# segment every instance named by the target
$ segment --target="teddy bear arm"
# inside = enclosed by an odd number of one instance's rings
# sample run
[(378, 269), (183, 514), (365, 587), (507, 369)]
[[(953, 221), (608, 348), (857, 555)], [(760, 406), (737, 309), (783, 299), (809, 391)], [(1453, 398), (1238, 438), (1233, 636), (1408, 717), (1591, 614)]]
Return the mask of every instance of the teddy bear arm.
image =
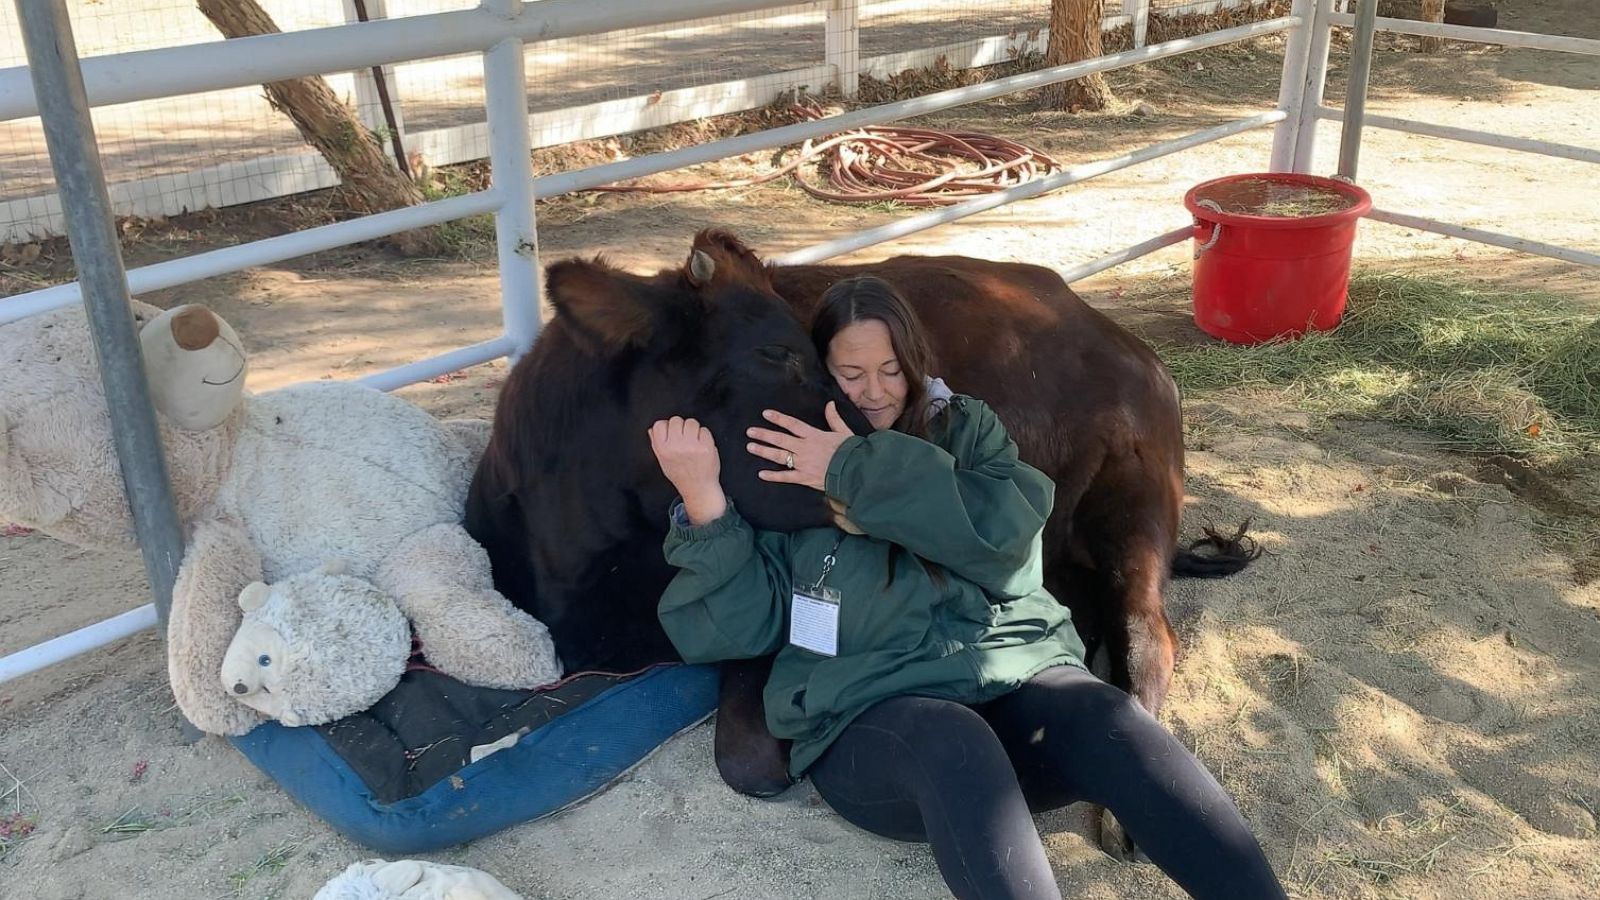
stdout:
[(231, 521), (209, 520), (198, 523), (191, 534), (176, 580), (168, 625), (168, 675), (180, 709), (197, 728), (212, 734), (235, 735), (245, 734), (266, 718), (262, 714), (234, 700), (225, 692), (221, 677), (223, 661), (243, 616), (236, 598), (247, 585), (263, 578), (261, 556), (243, 527)]
[(543, 623), (515, 607), (494, 588), (487, 553), (458, 525), (439, 523), (410, 536), (383, 563), (375, 579), (377, 587), (392, 596), (413, 625), (425, 656), (434, 667), (464, 682), (485, 687), (528, 689), (551, 683), (561, 676), (560, 664), (550, 633)]

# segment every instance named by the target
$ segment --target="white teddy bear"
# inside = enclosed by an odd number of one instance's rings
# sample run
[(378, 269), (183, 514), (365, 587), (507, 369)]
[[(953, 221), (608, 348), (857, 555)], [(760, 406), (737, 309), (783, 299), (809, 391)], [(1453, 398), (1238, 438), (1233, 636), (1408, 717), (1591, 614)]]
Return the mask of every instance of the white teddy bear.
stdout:
[[(188, 533), (167, 629), (169, 675), (180, 709), (198, 728), (217, 734), (243, 734), (264, 720), (261, 712), (239, 701), (219, 676), (243, 615), (237, 600), (248, 584), (286, 580), (336, 558), (348, 564), (349, 575), (390, 597), (414, 628), (431, 665), (467, 683), (498, 688), (533, 688), (559, 678), (559, 662), (547, 628), (494, 591), (487, 553), (460, 526), (471, 471), (487, 440), (487, 422), (441, 422), (419, 408), (384, 392), (348, 382), (319, 382), (252, 395), (244, 391), (247, 357), (231, 326), (202, 306), (183, 306), (164, 312), (133, 303), (180, 516)], [(83, 308), (75, 306), (0, 326), (0, 521), (13, 521), (83, 547), (130, 546), (134, 535)]]
[(291, 576), (274, 584), (255, 582), (246, 587), (237, 601), (245, 616), (222, 661), (221, 682), (236, 700), (290, 727), (322, 724), (371, 707), (399, 683), (411, 651), (410, 625), (392, 600), (369, 583), (346, 575), (342, 563), (330, 563), (313, 572)]

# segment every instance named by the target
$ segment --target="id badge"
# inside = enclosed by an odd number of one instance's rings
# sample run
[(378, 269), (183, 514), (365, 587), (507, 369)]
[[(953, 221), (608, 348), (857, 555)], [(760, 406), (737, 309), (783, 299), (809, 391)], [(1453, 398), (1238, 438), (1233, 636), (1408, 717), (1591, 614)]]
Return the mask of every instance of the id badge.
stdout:
[(837, 655), (840, 592), (832, 587), (823, 586), (810, 589), (798, 588), (793, 591), (791, 611), (789, 643), (824, 656), (833, 657)]

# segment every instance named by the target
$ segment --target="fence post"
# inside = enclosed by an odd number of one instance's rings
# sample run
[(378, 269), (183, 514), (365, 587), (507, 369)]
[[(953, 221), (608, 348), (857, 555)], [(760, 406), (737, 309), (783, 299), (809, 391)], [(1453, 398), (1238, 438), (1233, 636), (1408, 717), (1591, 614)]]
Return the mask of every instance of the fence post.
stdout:
[[(375, 134), (387, 135), (385, 143), (389, 145), (402, 172), (412, 175), (405, 148), (404, 120), (393, 65), (386, 65), (353, 72), (358, 115), (364, 126)], [(342, 0), (346, 23), (387, 19), (386, 0)]]
[[(542, 294), (534, 203), (530, 127), (527, 98), (524, 44), (515, 37), (500, 41), (484, 53), (485, 94), (491, 169), (491, 186), (502, 202), (496, 213), (496, 240), (505, 336), (513, 341), (512, 362), (529, 350), (541, 325)], [(484, 8), (513, 20), (521, 15), (524, 0), (485, 0)]]
[(1305, 80), (1299, 108), (1299, 121), (1291, 171), (1304, 174), (1311, 172), (1317, 136), (1318, 111), (1323, 101), (1326, 83), (1332, 29), (1328, 20), (1335, 0), (1316, 0), (1312, 26), (1312, 34)]
[(859, 87), (859, 0), (829, 0), (826, 13), (825, 32), (825, 62), (834, 68), (835, 85), (843, 97), (852, 98), (857, 95)]
[(1376, 0), (1367, 0), (1359, 5), (1356, 16), (1356, 24), (1350, 52), (1350, 69), (1345, 101), (1337, 175), (1355, 181), (1361, 144), (1376, 28), (1377, 8)]
[(1300, 18), (1300, 23), (1290, 31), (1286, 42), (1277, 108), (1286, 112), (1287, 117), (1276, 126), (1269, 167), (1272, 172), (1288, 171), (1292, 166), (1301, 123), (1301, 115), (1315, 7), (1330, 0), (1293, 0), (1290, 13)]
[(1123, 14), (1131, 17), (1133, 48), (1143, 48), (1147, 42), (1150, 0), (1123, 0)]
[(184, 552), (183, 538), (135, 322), (123, 263), (71, 25), (64, 0), (17, 0), (20, 28), (85, 307), (110, 420), (114, 447), (163, 638), (177, 572)]

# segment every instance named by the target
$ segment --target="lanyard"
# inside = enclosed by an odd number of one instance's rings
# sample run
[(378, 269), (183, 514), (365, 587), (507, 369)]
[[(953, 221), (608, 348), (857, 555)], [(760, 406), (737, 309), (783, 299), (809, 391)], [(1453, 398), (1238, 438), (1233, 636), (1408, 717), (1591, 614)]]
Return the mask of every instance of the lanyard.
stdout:
[(828, 575), (836, 564), (836, 554), (844, 537), (842, 533), (823, 560), (821, 574), (812, 589), (814, 593), (820, 591)]

